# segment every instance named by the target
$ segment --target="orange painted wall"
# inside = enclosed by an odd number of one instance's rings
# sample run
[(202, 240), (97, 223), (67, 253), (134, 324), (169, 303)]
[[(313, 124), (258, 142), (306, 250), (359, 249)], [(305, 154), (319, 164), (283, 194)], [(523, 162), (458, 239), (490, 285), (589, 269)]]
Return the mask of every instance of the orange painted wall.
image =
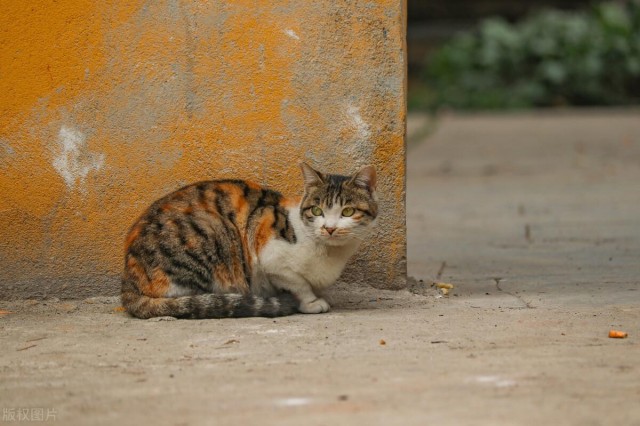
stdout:
[(124, 234), (134, 219), (154, 199), (191, 181), (224, 177), (249, 178), (294, 195), (302, 190), (298, 164), (303, 158), (323, 170), (347, 173), (366, 163), (374, 163), (379, 170), (383, 215), (376, 234), (348, 270), (343, 279), (385, 288), (399, 288), (405, 285), (404, 156), (405, 101), (405, 6), (402, 0), (353, 1), (341, 0), (296, 1), (112, 0), (27, 0), (3, 2), (0, 28), (0, 298), (33, 297), (81, 297), (118, 292)]

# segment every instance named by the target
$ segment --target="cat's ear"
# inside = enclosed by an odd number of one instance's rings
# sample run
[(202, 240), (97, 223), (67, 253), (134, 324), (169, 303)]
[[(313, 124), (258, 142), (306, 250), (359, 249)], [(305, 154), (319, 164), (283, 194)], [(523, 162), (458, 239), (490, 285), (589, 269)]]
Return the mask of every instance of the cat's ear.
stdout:
[(353, 175), (351, 182), (356, 186), (367, 190), (371, 193), (375, 192), (377, 183), (376, 178), (376, 172), (374, 166), (370, 165), (361, 167), (358, 172)]
[(324, 178), (323, 174), (315, 170), (310, 166), (303, 162), (300, 165), (302, 172), (304, 180), (305, 187), (318, 186), (324, 183)]

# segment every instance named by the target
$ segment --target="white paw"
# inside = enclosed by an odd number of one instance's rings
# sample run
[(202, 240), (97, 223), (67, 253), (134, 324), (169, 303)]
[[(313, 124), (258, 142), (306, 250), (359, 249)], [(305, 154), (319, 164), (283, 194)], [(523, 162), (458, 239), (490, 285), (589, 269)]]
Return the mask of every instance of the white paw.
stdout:
[(170, 321), (174, 321), (178, 319), (176, 317), (168, 316), (161, 316), (159, 317), (154, 317), (147, 319), (147, 321), (151, 322)]
[(315, 314), (320, 313), (328, 312), (330, 310), (330, 306), (325, 300), (321, 298), (317, 298), (311, 302), (302, 302), (299, 307), (299, 311), (303, 313)]

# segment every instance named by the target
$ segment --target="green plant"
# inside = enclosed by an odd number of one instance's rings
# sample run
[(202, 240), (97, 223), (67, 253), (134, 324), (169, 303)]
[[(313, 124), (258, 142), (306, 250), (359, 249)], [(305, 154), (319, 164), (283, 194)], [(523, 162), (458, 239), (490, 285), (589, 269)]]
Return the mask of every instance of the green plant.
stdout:
[(517, 24), (510, 24), (499, 18), (484, 20), (476, 32), (458, 35), (429, 58), (424, 79), (432, 94), (429, 106), (435, 108), (446, 106), (465, 109), (523, 108), (537, 106), (576, 105), (617, 105), (636, 104), (640, 102), (640, 5), (636, 0), (625, 3), (604, 3), (583, 12), (542, 11)]

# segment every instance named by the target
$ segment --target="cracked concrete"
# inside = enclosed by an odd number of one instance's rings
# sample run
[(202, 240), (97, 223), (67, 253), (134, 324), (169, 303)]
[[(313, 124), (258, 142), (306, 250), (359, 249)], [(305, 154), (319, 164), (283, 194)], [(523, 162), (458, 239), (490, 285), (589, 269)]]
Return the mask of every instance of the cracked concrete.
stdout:
[(507, 294), (515, 298), (520, 301), (523, 305), (524, 308), (530, 309), (534, 309), (530, 302), (527, 301), (521, 296), (508, 291), (503, 290), (500, 285), (502, 278), (493, 278), (495, 282), (497, 291), (506, 293)]
[[(344, 285), (329, 292), (335, 309), (324, 315), (299, 315), (276, 319), (140, 321), (121, 313), (117, 299), (100, 297), (87, 299), (0, 302), (0, 327), (0, 400), (4, 415), (26, 407), (54, 410), (59, 425), (157, 424), (164, 425), (299, 425), (392, 425), (640, 425), (640, 367), (636, 364), (640, 347), (640, 289), (638, 259), (640, 252), (640, 114), (635, 110), (494, 116), (444, 116), (431, 136), (410, 147), (408, 162), (408, 261), (411, 291), (392, 292)], [(430, 284), (435, 280), (454, 284), (454, 288), (444, 297)], [(606, 336), (611, 327), (629, 332), (627, 339), (611, 339)]]

